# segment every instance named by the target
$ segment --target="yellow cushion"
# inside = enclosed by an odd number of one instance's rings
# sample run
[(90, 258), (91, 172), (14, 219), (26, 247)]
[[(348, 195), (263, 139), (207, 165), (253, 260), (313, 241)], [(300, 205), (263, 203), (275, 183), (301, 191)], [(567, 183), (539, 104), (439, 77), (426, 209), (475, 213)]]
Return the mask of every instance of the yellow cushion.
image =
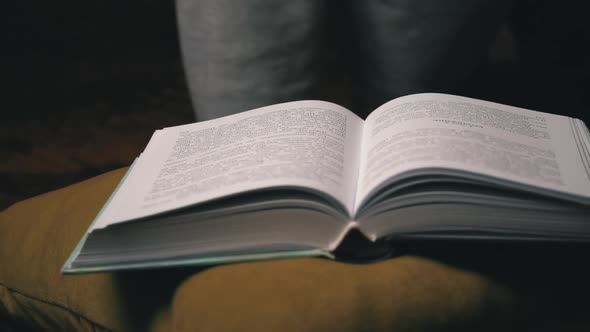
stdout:
[(86, 181), (15, 204), (0, 214), (0, 315), (7, 315), (48, 331), (245, 331), (347, 331), (370, 330), (378, 331), (423, 330), (432, 327), (453, 327), (481, 323), (481, 319), (506, 318), (519, 312), (517, 306), (520, 300), (516, 293), (483, 275), (419, 256), (404, 256), (372, 264), (356, 265), (320, 259), (291, 259), (234, 264), (207, 268), (184, 268), (65, 276), (60, 273), (60, 268), (127, 169), (120, 169)]

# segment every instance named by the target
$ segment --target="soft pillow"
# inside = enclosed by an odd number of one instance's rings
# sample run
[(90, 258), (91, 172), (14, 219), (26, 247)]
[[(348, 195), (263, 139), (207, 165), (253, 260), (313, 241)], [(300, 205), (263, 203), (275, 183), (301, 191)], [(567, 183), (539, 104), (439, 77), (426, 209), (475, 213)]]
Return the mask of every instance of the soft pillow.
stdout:
[(183, 268), (65, 276), (60, 273), (60, 268), (126, 170), (120, 169), (74, 185), (15, 204), (0, 214), (0, 313), (46, 331), (240, 331), (244, 330), (297, 331), (355, 331), (362, 330), (391, 331), (422, 330), (430, 328), (485, 327), (492, 321), (504, 321), (525, 311), (517, 307), (522, 298), (520, 294), (481, 274), (419, 256), (404, 256), (371, 264), (357, 265), (312, 258), (279, 260), (235, 264), (206, 268)]

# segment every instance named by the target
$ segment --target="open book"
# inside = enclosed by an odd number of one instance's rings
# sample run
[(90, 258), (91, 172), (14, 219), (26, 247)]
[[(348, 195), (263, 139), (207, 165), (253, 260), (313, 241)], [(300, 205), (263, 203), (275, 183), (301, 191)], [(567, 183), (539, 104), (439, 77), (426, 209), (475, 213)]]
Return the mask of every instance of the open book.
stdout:
[(590, 241), (590, 132), (581, 120), (445, 94), (416, 94), (395, 99), (374, 110), (365, 121), (343, 107), (323, 101), (297, 101), (265, 107), (213, 120), (157, 130), (142, 154), (138, 157), (64, 266), (64, 273), (74, 273), (195, 264), (211, 264), (278, 257), (315, 256), (334, 257), (333, 253), (351, 232), (361, 233), (370, 241), (381, 243), (419, 239), (468, 239), (566, 241)]

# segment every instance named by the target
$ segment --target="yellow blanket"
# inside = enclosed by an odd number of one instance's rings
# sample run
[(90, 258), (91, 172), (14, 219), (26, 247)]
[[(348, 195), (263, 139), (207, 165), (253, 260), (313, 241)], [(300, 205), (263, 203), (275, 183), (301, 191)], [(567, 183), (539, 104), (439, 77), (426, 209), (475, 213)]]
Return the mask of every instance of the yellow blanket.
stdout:
[[(575, 298), (575, 294), (552, 293), (552, 297), (544, 297), (547, 285), (520, 286), (458, 265), (453, 265), (425, 257), (409, 255), (370, 264), (356, 265), (320, 259), (291, 259), (235, 264), (206, 268), (187, 268), (65, 276), (60, 273), (60, 268), (79, 240), (126, 170), (120, 169), (80, 183), (15, 204), (0, 214), (0, 313), (47, 331), (340, 331), (420, 331), (469, 329), (478, 330), (493, 330), (520, 327), (540, 327), (550, 321), (555, 326), (557, 319), (568, 318), (568, 328), (589, 327), (584, 321), (575, 319), (589, 309), (569, 302), (572, 315), (554, 311), (554, 301)], [(589, 286), (578, 280), (574, 288), (587, 295)], [(553, 317), (534, 317), (537, 313), (556, 313)]]

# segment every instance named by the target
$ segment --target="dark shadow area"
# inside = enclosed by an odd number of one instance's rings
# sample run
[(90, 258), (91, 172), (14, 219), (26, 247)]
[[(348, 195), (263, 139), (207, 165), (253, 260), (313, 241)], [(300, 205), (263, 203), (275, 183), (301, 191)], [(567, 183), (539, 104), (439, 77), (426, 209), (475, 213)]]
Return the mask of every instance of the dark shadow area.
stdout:
[(514, 321), (507, 325), (521, 324), (519, 330), (552, 331), (560, 330), (571, 331), (582, 331), (587, 329), (588, 299), (590, 295), (590, 272), (585, 266), (590, 253), (590, 245), (584, 244), (533, 242), (459, 241), (418, 241), (412, 242), (398, 243), (395, 248), (398, 255), (414, 255), (428, 258), (465, 270), (480, 273), (506, 287), (523, 300), (518, 311), (525, 314), (520, 317), (514, 317)]
[(151, 322), (145, 317), (154, 317), (158, 312), (169, 308), (175, 291), (182, 283), (186, 279), (193, 275), (209, 268), (210, 267), (181, 267), (179, 268), (171, 268), (117, 272), (114, 275), (114, 284), (115, 290), (119, 297), (120, 312), (123, 313), (123, 318), (129, 326), (133, 326), (138, 331), (147, 331)]
[(28, 326), (22, 322), (17, 322), (10, 319), (1, 315), (0, 316), (0, 331), (5, 332), (32, 332), (34, 331), (30, 330)]
[(35, 1), (27, 4), (18, 3), (15, 11), (4, 11), (0, 14), (12, 31), (2, 53), (2, 71), (7, 83), (2, 90), (2, 109), (3, 119), (0, 123), (0, 146), (3, 161), (0, 166), (0, 180), (3, 185), (0, 194), (0, 208), (4, 208), (13, 202), (70, 184), (131, 163), (142, 150), (155, 129), (194, 121), (183, 74), (176, 30), (174, 3), (162, 1), (124, 2), (108, 1), (94, 4), (68, 1), (57, 4)]

